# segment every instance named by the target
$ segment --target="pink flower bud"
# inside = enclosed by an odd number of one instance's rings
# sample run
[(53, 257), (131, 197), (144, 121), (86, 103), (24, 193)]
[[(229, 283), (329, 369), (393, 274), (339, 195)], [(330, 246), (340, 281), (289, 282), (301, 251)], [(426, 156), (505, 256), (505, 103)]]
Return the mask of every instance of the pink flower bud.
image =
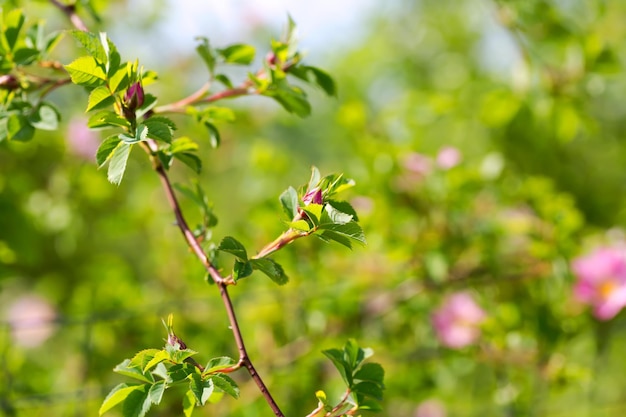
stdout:
[(19, 80), (13, 75), (9, 74), (5, 74), (7, 75), (1, 75), (0, 78), (0, 89), (13, 90), (18, 89), (20, 86)]
[(323, 200), (322, 191), (318, 188), (314, 188), (314, 189), (307, 192), (303, 198), (303, 202), (305, 206), (311, 204), (323, 204)]
[(144, 101), (144, 91), (142, 86), (140, 82), (134, 82), (128, 89), (124, 98), (124, 104), (129, 110), (134, 111), (143, 105)]

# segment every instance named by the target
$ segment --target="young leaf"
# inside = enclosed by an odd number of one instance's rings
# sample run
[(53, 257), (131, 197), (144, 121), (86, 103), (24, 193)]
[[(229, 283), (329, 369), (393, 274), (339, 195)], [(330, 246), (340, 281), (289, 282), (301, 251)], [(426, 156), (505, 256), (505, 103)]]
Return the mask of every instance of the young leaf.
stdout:
[(113, 184), (119, 185), (123, 177), (126, 167), (132, 145), (127, 143), (120, 142), (114, 150), (112, 154), (109, 159), (109, 165), (107, 175), (108, 180)]
[(109, 87), (112, 92), (116, 93), (125, 89), (129, 86), (130, 82), (129, 74), (128, 68), (130, 63), (127, 63), (126, 67), (119, 68), (115, 71), (109, 70)]
[(129, 136), (124, 133), (119, 134), (119, 138), (126, 144), (132, 144), (147, 140), (149, 131), (147, 125), (141, 124), (136, 127), (135, 136)]
[(366, 242), (365, 236), (361, 227), (355, 222), (350, 222), (345, 224), (323, 224), (319, 225), (318, 230), (323, 232), (326, 231), (333, 232), (356, 241), (357, 242), (365, 246)]
[(308, 70), (314, 74), (316, 84), (328, 95), (331, 96), (336, 96), (337, 92), (336, 90), (336, 86), (334, 81), (330, 75), (324, 71), (318, 68), (314, 67), (308, 67)]
[(131, 360), (129, 366), (136, 367), (140, 369), (144, 372), (148, 370), (146, 365), (151, 362), (154, 357), (163, 350), (157, 349), (146, 349), (137, 353)]
[(354, 375), (355, 380), (367, 381), (382, 385), (384, 378), (384, 369), (380, 364), (376, 363), (364, 363), (361, 367)]
[(70, 33), (74, 39), (78, 41), (85, 49), (91, 57), (95, 58), (99, 63), (106, 64), (108, 60), (107, 55), (100, 40), (100, 37), (92, 33), (78, 30), (71, 30)]
[(102, 167), (110, 158), (115, 150), (121, 142), (117, 135), (109, 137), (102, 142), (99, 147), (96, 154), (96, 161), (99, 167)]
[(35, 132), (35, 128), (29, 123), (27, 118), (20, 114), (13, 114), (8, 118), (6, 127), (7, 131), (7, 137), (9, 140), (22, 141), (28, 141), (32, 139)]
[(189, 386), (198, 404), (204, 405), (209, 398), (213, 393), (215, 386), (212, 380), (210, 379), (203, 381), (199, 374), (193, 374), (190, 378), (190, 382)]
[(19, 65), (28, 65), (34, 62), (40, 54), (39, 50), (31, 48), (18, 48), (14, 53), (13, 58), (15, 63)]
[(261, 259), (254, 259), (250, 260), (250, 264), (254, 270), (258, 270), (262, 272), (279, 285), (283, 285), (288, 282), (288, 278), (283, 269), (282, 266), (271, 259), (267, 258), (263, 258)]
[(37, 129), (44, 130), (56, 130), (58, 126), (60, 115), (56, 108), (50, 104), (44, 102), (39, 105), (36, 110), (29, 118), (29, 124)]
[(17, 43), (19, 37), (19, 33), (25, 21), (25, 18), (23, 14), (21, 9), (16, 8), (8, 12), (4, 17), (4, 23), (3, 44), (8, 51), (13, 51)]
[(134, 390), (127, 396), (122, 405), (122, 413), (123, 417), (144, 417), (149, 410), (152, 404), (149, 394), (148, 385), (141, 385), (138, 389)]
[(330, 223), (343, 225), (348, 223), (353, 220), (353, 216), (349, 214), (341, 212), (331, 205), (327, 203), (324, 207), (324, 212), (322, 216), (322, 223)]
[(151, 403), (157, 405), (161, 402), (164, 392), (167, 387), (164, 380), (158, 381), (150, 387), (148, 394)]
[(94, 129), (106, 127), (123, 127), (127, 128), (130, 127), (130, 123), (124, 118), (111, 111), (101, 111), (91, 116), (87, 123), (87, 126)]
[(222, 240), (218, 246), (217, 250), (233, 254), (239, 259), (243, 261), (247, 261), (247, 252), (244, 246), (238, 241), (234, 238), (229, 236), (225, 236)]
[(199, 175), (202, 169), (202, 162), (200, 158), (196, 155), (191, 153), (183, 152), (185, 153), (176, 153), (172, 156), (177, 159), (186, 165)]
[(284, 211), (290, 220), (297, 216), (298, 200), (298, 196), (297, 191), (291, 186), (281, 194), (279, 198)]
[(211, 375), (208, 379), (212, 381), (216, 387), (228, 394), (234, 398), (239, 398), (240, 392), (239, 388), (235, 382), (232, 378), (225, 374), (214, 374), (216, 375)]
[(205, 37), (198, 37), (195, 39), (200, 42), (196, 49), (197, 52), (205, 63), (206, 64), (210, 74), (213, 74), (215, 66), (216, 60), (215, 52), (213, 50), (210, 46), (209, 40)]
[(359, 396), (359, 395), (371, 397), (377, 400), (381, 401), (383, 397), (383, 390), (378, 384), (367, 381), (363, 381), (365, 382), (360, 382), (351, 387), (351, 390)]
[(159, 350), (150, 360), (143, 365), (142, 371), (145, 372), (150, 370), (157, 365), (164, 361), (169, 359), (169, 354), (164, 350)]
[(88, 87), (95, 87), (104, 85), (106, 80), (106, 76), (103, 69), (93, 57), (87, 56), (77, 58), (71, 63), (64, 66), (68, 72), (73, 83)]
[(142, 372), (138, 367), (130, 365), (130, 359), (126, 359), (121, 363), (114, 368), (114, 372), (139, 380), (143, 382), (146, 382), (151, 384), (155, 382), (153, 376), (148, 372)]
[(218, 130), (214, 124), (207, 122), (205, 122), (204, 125), (207, 129), (209, 133), (210, 144), (212, 148), (217, 148), (219, 145), (221, 141), (220, 135)]
[(254, 59), (255, 53), (255, 49), (252, 45), (239, 44), (235, 44), (223, 49), (218, 49), (217, 52), (223, 58), (226, 63), (247, 65), (251, 64)]
[(195, 397), (193, 392), (190, 388), (186, 393), (183, 399), (183, 412), (185, 417), (191, 417), (196, 406)]
[(311, 114), (311, 106), (303, 90), (297, 87), (288, 85), (275, 89), (269, 89), (261, 94), (271, 97), (281, 105), (284, 109), (290, 113), (294, 113), (301, 117), (305, 117)]
[(92, 90), (89, 96), (88, 103), (86, 111), (101, 109), (107, 107), (111, 105), (115, 102), (115, 98), (111, 94), (109, 90), (106, 86), (100, 86)]
[(250, 263), (251, 262), (243, 262), (236, 258), (233, 269), (233, 277), (234, 281), (245, 278), (250, 275), (254, 271)]
[(142, 124), (148, 127), (148, 137), (168, 143), (172, 142), (172, 132), (176, 130), (176, 126), (173, 121), (165, 117), (151, 117), (143, 122)]
[(321, 352), (326, 356), (332, 361), (344, 381), (349, 387), (352, 386), (352, 375), (353, 371), (350, 365), (344, 358), (344, 352), (338, 349), (329, 349)]
[(233, 358), (227, 357), (218, 357), (210, 359), (206, 366), (205, 365), (205, 370), (202, 374), (208, 374), (220, 371), (221, 370), (232, 366), (237, 362)]
[(102, 415), (117, 405), (126, 400), (127, 397), (134, 391), (140, 389), (145, 386), (144, 384), (130, 385), (125, 383), (121, 383), (113, 388), (109, 393), (103, 402), (99, 410), (99, 415)]

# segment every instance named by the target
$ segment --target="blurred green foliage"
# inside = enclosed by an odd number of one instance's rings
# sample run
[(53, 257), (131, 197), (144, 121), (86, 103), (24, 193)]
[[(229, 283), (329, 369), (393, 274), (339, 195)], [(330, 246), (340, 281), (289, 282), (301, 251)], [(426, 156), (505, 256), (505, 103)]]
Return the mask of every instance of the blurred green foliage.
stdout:
[[(622, 241), (626, 213), (624, 201), (626, 147), (622, 139), (624, 122), (626, 3), (585, 0), (560, 1), (398, 0), (383, 4), (367, 23), (369, 35), (349, 50), (328, 51), (331, 63), (322, 63), (339, 85), (336, 101), (314, 95), (313, 115), (304, 120), (280, 112), (261, 97), (235, 103), (237, 122), (222, 127), (222, 147), (209, 151), (208, 133), (181, 119), (176, 123), (203, 146), (203, 173), (199, 176), (219, 221), (212, 234), (237, 236), (247, 248), (260, 248), (283, 231), (278, 195), (288, 186), (303, 183), (312, 164), (327, 172), (344, 172), (357, 181), (351, 198), (365, 231), (369, 246), (351, 251), (314, 240), (299, 240), (275, 255), (292, 280), (281, 288), (256, 275), (234, 287), (233, 296), (250, 354), (286, 415), (305, 415), (316, 407), (315, 390), (342, 395), (336, 373), (320, 353), (352, 337), (373, 348), (387, 373), (383, 415), (413, 416), (424, 401), (437, 401), (453, 416), (497, 415), (508, 416), (623, 416), (626, 410), (621, 352), (626, 345), (624, 314), (609, 322), (599, 322), (571, 298), (570, 260), (595, 244)], [(112, 187), (91, 158), (82, 158), (68, 142), (70, 125), (81, 116), (86, 95), (67, 89), (51, 96), (62, 110), (64, 124), (60, 132), (39, 132), (31, 143), (0, 142), (0, 304), (5, 313), (15, 300), (33, 293), (45, 298), (59, 313), (52, 336), (38, 347), (26, 348), (13, 342), (6, 313), (0, 335), (0, 409), (7, 415), (94, 415), (105, 394), (122, 379), (110, 370), (142, 347), (162, 347), (164, 336), (160, 320), (171, 312), (177, 317), (177, 331), (190, 348), (210, 356), (237, 356), (219, 298), (203, 278), (204, 272), (182, 241), (155, 175), (140, 153), (132, 154), (123, 184)], [(479, 343), (457, 351), (439, 345), (429, 318), (446, 294), (468, 288), (488, 315)], [(201, 410), (207, 415), (266, 416), (269, 410), (248, 377), (235, 374), (242, 396)], [(160, 92), (176, 101), (181, 91), (193, 91), (202, 82), (180, 75), (202, 67), (199, 58), (162, 62)], [(462, 160), (452, 167), (436, 162), (447, 145), (460, 150)], [(180, 415), (179, 400), (150, 415)], [(193, 222), (202, 222), (190, 202), (182, 200)], [(59, 53), (72, 55), (72, 43), (64, 39)], [(114, 7), (103, 11), (105, 21), (119, 18)], [(187, 170), (172, 175), (188, 186)], [(52, 18), (51, 27), (64, 25), (62, 19)]]

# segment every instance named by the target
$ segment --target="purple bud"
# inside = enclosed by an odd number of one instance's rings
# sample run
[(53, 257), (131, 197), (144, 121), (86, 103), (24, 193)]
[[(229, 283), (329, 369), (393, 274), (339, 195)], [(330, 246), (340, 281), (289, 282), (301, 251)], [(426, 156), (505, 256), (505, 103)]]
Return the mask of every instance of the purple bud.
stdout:
[(307, 192), (303, 198), (303, 202), (305, 205), (314, 204), (323, 204), (323, 198), (321, 189), (317, 188), (314, 188), (314, 189)]
[(179, 348), (181, 350), (183, 350), (187, 348), (187, 347), (185, 343), (173, 333), (169, 333), (168, 335), (167, 344), (176, 347), (177, 344)]
[(273, 67), (276, 65), (277, 59), (276, 54), (275, 56), (274, 52), (268, 52), (268, 53), (266, 56), (266, 60), (268, 64), (272, 67)]
[(124, 98), (124, 104), (129, 110), (133, 111), (142, 106), (144, 102), (144, 93), (143, 88), (140, 82), (136, 82), (131, 85), (128, 89)]
[(18, 80), (14, 75), (7, 74), (5, 75), (1, 75), (0, 78), (0, 89), (13, 90), (17, 89), (21, 86)]

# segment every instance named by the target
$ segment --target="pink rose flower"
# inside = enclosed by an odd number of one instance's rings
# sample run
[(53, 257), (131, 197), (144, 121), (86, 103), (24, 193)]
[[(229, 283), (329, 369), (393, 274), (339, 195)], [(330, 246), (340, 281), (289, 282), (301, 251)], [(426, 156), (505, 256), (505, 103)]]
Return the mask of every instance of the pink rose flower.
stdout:
[(609, 247), (602, 247), (587, 255), (575, 259), (572, 263), (572, 268), (577, 280), (573, 289), (575, 298), (584, 303), (592, 306), (594, 316), (600, 320), (609, 320), (618, 314), (626, 305), (626, 252), (623, 248)]
[(447, 297), (439, 308), (432, 314), (432, 323), (440, 343), (449, 348), (458, 349), (475, 343), (481, 335), (480, 326), (486, 317), (485, 313), (468, 292), (457, 292)]
[(436, 160), (437, 165), (441, 168), (445, 170), (451, 169), (456, 166), (460, 163), (462, 159), (462, 155), (460, 151), (455, 147), (450, 146), (446, 146), (441, 149), (437, 155)]

